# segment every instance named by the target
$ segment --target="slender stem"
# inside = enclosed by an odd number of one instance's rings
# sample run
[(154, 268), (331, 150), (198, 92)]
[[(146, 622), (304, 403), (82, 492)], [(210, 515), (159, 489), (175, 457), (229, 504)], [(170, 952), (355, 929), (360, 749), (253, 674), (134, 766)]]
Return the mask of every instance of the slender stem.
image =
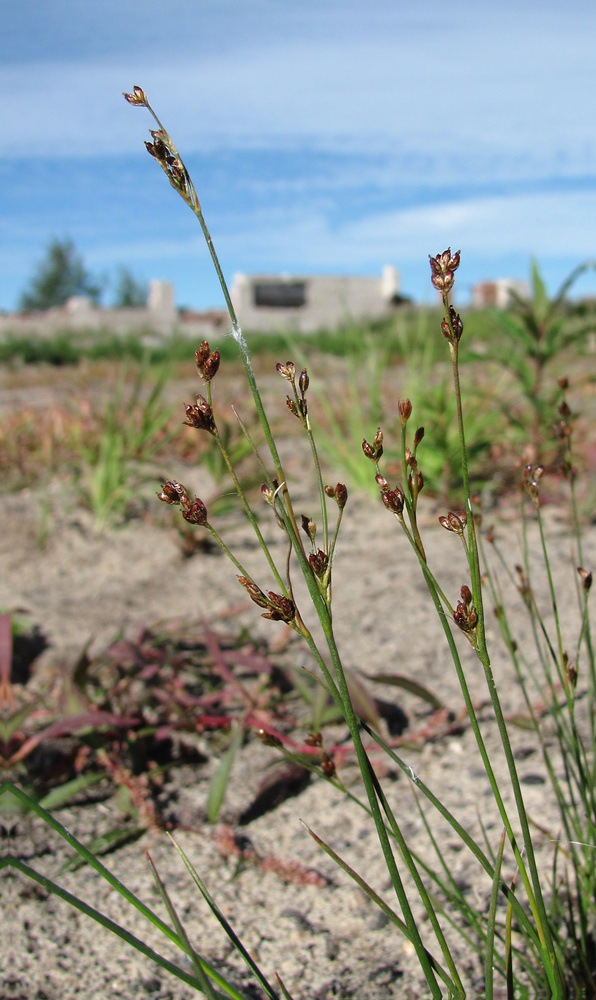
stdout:
[(322, 473), (318, 453), (314, 436), (311, 428), (310, 421), (307, 413), (306, 420), (306, 428), (310, 445), (316, 477), (320, 500), (323, 537), (323, 551), (329, 555), (329, 536), (328, 525), (327, 504)]
[(237, 493), (242, 503), (248, 519), (257, 537), (260, 546), (266, 558), (270, 568), (282, 591), (287, 595), (284, 583), (271, 554), (269, 547), (265, 541), (262, 534), (256, 517), (249, 503), (236, 472), (220, 436), (216, 426), (213, 433)]
[[(456, 402), (463, 485), (467, 516), (469, 547), (469, 563), (474, 604), (478, 616), (477, 635), (477, 654), (483, 666), (485, 678), (506, 760), (520, 824), (533, 888), (531, 893), (525, 878), (525, 864), (521, 864), (520, 869), (536, 919), (538, 932), (548, 954), (545, 971), (557, 996), (561, 995), (562, 987), (561, 971), (556, 957), (531, 835), (515, 761), (486, 645), (485, 623), (479, 555), (475, 522), (472, 505), (458, 361), (458, 338), (453, 327), (448, 298), (446, 294), (443, 299), (447, 321), (451, 328), (452, 336), (449, 342)], [(508, 835), (515, 850), (518, 850), (507, 818)]]

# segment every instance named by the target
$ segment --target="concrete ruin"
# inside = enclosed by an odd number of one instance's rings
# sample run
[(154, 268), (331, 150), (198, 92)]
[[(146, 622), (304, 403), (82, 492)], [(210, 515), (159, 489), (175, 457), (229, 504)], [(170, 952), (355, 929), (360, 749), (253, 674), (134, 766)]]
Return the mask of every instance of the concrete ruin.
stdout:
[(480, 282), (473, 287), (471, 298), (471, 306), (478, 309), (493, 308), (504, 310), (510, 307), (513, 303), (515, 294), (525, 298), (529, 297), (530, 293), (529, 285), (526, 281), (515, 279), (502, 278), (496, 280)]
[(221, 335), (229, 325), (229, 317), (225, 310), (213, 310), (198, 312), (176, 309), (174, 287), (170, 282), (154, 280), (150, 282), (146, 307), (136, 308), (104, 308), (97, 306), (87, 297), (73, 297), (63, 306), (39, 312), (29, 312), (0, 315), (0, 336), (28, 336), (32, 335), (50, 338), (61, 332), (88, 333), (96, 336), (102, 333), (124, 337), (131, 332), (149, 340), (162, 340), (175, 334), (200, 339)]
[(320, 329), (334, 329), (350, 321), (359, 322), (389, 316), (397, 305), (405, 301), (400, 294), (399, 274), (395, 267), (387, 264), (379, 277), (343, 276), (313, 276), (281, 274), (277, 276), (236, 274), (231, 289), (231, 297), (242, 328), (247, 331), (273, 332), (281, 330), (304, 333), (314, 332)]

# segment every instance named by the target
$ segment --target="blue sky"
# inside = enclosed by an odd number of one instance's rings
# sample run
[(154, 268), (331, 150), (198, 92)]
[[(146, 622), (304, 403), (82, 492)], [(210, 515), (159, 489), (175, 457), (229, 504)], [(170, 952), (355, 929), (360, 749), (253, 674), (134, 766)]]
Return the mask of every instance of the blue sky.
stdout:
[[(386, 262), (399, 267), (404, 294), (431, 301), (427, 254), (461, 247), (460, 300), (476, 281), (492, 277), (527, 277), (531, 255), (537, 256), (552, 291), (578, 262), (596, 254), (596, 61), (596, 5), (590, 0), (568, 3), (507, 0), (495, 5), (462, 0), (410, 4), (402, 0), (187, 0), (126, 3), (121, 0), (3, 0), (0, 45), (0, 117), (5, 144), (0, 162), (0, 309), (12, 309), (52, 237), (72, 237), (92, 272), (109, 278), (123, 264), (139, 279), (162, 278), (175, 282), (178, 304), (202, 308), (223, 304), (196, 222), (142, 146), (152, 123), (146, 110), (127, 106), (120, 93), (139, 83), (173, 136), (194, 178), (225, 272), (378, 274)], [(593, 275), (577, 289), (594, 293)]]

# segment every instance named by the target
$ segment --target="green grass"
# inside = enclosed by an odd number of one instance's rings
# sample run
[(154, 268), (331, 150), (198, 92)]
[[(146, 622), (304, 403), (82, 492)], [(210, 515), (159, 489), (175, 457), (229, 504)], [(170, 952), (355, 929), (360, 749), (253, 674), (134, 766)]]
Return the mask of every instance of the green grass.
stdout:
[[(47, 364), (56, 366), (75, 365), (84, 360), (144, 360), (150, 363), (187, 361), (190, 348), (201, 339), (200, 335), (192, 337), (175, 333), (158, 344), (146, 342), (144, 335), (133, 331), (123, 336), (101, 330), (92, 335), (86, 332), (60, 331), (51, 336), (9, 334), (0, 341), (0, 363)], [(423, 306), (402, 308), (391, 317), (366, 323), (350, 323), (335, 330), (322, 329), (310, 334), (292, 334), (293, 339), (300, 341), (309, 351), (339, 357), (348, 357), (361, 354), (363, 335), (379, 340), (391, 359), (404, 358), (411, 343), (420, 343), (437, 325), (438, 310)], [(281, 330), (273, 333), (254, 332), (249, 335), (252, 355), (283, 357), (287, 349), (287, 333)], [(499, 314), (492, 310), (471, 313), (468, 322), (476, 339), (487, 340), (499, 327)], [(237, 360), (237, 348), (233, 339), (225, 334), (209, 338), (212, 345), (220, 351), (223, 360)]]

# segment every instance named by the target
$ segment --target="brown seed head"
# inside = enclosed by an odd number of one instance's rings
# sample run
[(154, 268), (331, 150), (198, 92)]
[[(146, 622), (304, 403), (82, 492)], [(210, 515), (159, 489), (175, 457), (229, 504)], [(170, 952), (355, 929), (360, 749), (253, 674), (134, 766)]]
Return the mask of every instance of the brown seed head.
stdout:
[(186, 488), (181, 484), (174, 480), (166, 481), (163, 486), (161, 491), (156, 494), (161, 501), (170, 504), (179, 504), (184, 500), (188, 501)]
[(145, 141), (146, 148), (150, 155), (156, 159), (164, 168), (168, 169), (173, 159), (162, 139), (157, 137), (157, 133), (151, 133), (154, 137), (154, 142)]
[(324, 750), (321, 756), (321, 768), (326, 778), (333, 778), (336, 773), (336, 766), (331, 756)]
[(127, 102), (134, 106), (148, 107), (148, 100), (145, 92), (141, 87), (134, 85), (132, 93), (123, 92), (123, 96)]
[(294, 603), (288, 598), (270, 591), (268, 594), (268, 611), (261, 617), (274, 621), (283, 621), (290, 624), (295, 618), (296, 614), (296, 609)]
[(301, 394), (303, 397), (308, 389), (310, 380), (306, 369), (303, 369), (299, 377), (299, 387)]
[(197, 370), (204, 381), (209, 382), (213, 379), (219, 368), (221, 359), (219, 351), (211, 352), (208, 341), (203, 341), (195, 354)]
[(449, 308), (449, 319), (443, 319), (441, 323), (441, 330), (445, 338), (451, 343), (455, 343), (460, 341), (463, 330), (463, 322), (460, 316), (451, 305)]
[(311, 542), (314, 543), (317, 528), (315, 523), (306, 515), (302, 515), (301, 520), (301, 525), (303, 530)]
[(544, 472), (543, 466), (533, 466), (529, 464), (525, 466), (523, 474), (523, 483), (527, 492), (536, 505), (538, 502), (540, 480)]
[(412, 402), (408, 399), (403, 399), (405, 400), (398, 399), (398, 411), (402, 425), (405, 426), (411, 415), (412, 411)]
[(212, 407), (200, 394), (197, 398), (197, 405), (185, 404), (186, 420), (182, 423), (200, 430), (204, 430), (211, 433), (215, 428), (215, 424)]
[(469, 587), (464, 584), (461, 588), (460, 592), (462, 600), (466, 605), (470, 605), (472, 601), (472, 593)]
[(408, 485), (411, 495), (415, 492), (417, 496), (422, 490), (425, 484), (424, 476), (420, 470), (419, 471), (416, 466), (416, 471), (408, 475)]
[(455, 622), (461, 630), (467, 633), (472, 632), (477, 625), (478, 617), (473, 605), (468, 606), (464, 603), (459, 601), (453, 616)]
[(385, 507), (392, 512), (399, 516), (402, 514), (405, 502), (405, 496), (403, 491), (399, 486), (392, 490), (385, 489), (381, 490), (381, 499)]
[(379, 462), (383, 454), (383, 435), (381, 429), (378, 427), (372, 444), (363, 439), (362, 448), (364, 455), (376, 464)]
[(591, 589), (592, 581), (592, 573), (582, 567), (578, 567), (578, 573), (582, 582), (583, 589), (587, 592)]
[(413, 443), (415, 448), (419, 446), (423, 439), (425, 434), (425, 428), (422, 426), (416, 430), (414, 437)]
[(566, 391), (569, 387), (569, 378), (565, 376), (557, 378), (557, 383), (559, 387), (562, 391)]
[(220, 366), (221, 356), (219, 351), (214, 351), (205, 362), (204, 368), (203, 377), (206, 382), (210, 382), (216, 374)]
[(346, 486), (341, 483), (337, 483), (335, 487), (329, 485), (325, 486), (325, 492), (328, 497), (335, 500), (338, 506), (339, 510), (343, 510), (347, 502), (348, 496), (348, 492)]
[(237, 576), (240, 583), (247, 592), (252, 601), (259, 606), (265, 608), (269, 607), (269, 603), (265, 595), (257, 585), (250, 579), (243, 576)]
[(309, 556), (309, 563), (314, 574), (317, 578), (322, 579), (325, 575), (329, 560), (327, 553), (320, 549), (318, 549), (316, 553), (311, 553)]
[(195, 358), (197, 368), (202, 375), (203, 365), (210, 355), (210, 346), (208, 341), (204, 340), (195, 352)]
[(255, 733), (264, 745), (279, 748), (283, 748), (283, 743), (278, 737), (271, 733), (270, 733), (263, 729), (258, 729)]
[(442, 295), (446, 295), (451, 289), (454, 283), (454, 272), (459, 267), (460, 261), (460, 250), (453, 255), (449, 247), (446, 251), (433, 257), (429, 256), (429, 261), (431, 269), (431, 281), (433, 285)]
[(199, 525), (207, 525), (208, 519), (207, 508), (201, 499), (197, 498), (188, 505), (183, 505), (187, 508), (182, 510), (182, 517), (189, 523)]
[(454, 531), (462, 534), (467, 522), (466, 516), (464, 511), (458, 512), (460, 513), (449, 512), (448, 517), (452, 526)]
[(323, 739), (320, 731), (315, 733), (311, 733), (307, 736), (305, 740), (305, 744), (310, 747), (322, 747), (323, 743)]
[(276, 369), (279, 374), (284, 378), (290, 381), (294, 381), (295, 375), (295, 366), (293, 362), (287, 361), (285, 365), (281, 363), (276, 363)]

